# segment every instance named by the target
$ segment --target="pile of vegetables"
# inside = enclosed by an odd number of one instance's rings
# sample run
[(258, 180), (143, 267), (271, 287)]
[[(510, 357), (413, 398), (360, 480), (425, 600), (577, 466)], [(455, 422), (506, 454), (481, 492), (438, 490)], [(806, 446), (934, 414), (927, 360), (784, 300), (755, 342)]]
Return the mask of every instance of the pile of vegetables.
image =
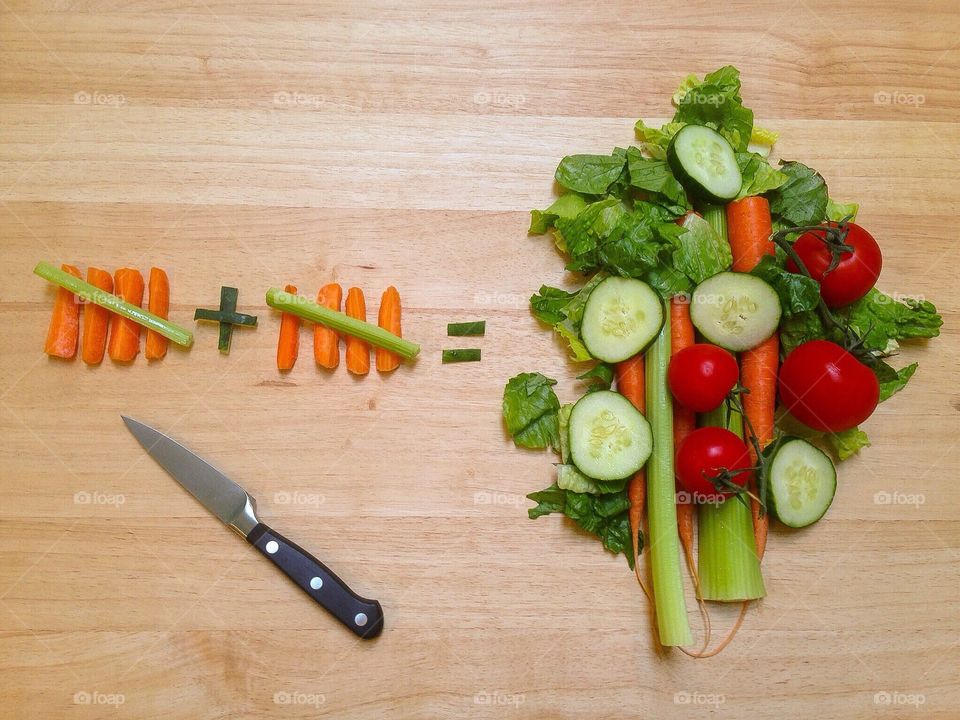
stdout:
[[(146, 328), (145, 355), (149, 361), (165, 358), (169, 339), (188, 348), (194, 340), (191, 332), (168, 321), (170, 289), (167, 274), (159, 268), (152, 268), (149, 277), (148, 311), (141, 309), (145, 287), (143, 276), (137, 269), (121, 268), (113, 276), (98, 267), (88, 267), (87, 282), (83, 281), (78, 267), (65, 264), (59, 268), (43, 261), (34, 268), (35, 274), (59, 286), (44, 349), (49, 356), (73, 360), (80, 345), (83, 361), (89, 365), (98, 365), (106, 352), (114, 362), (131, 363), (140, 351), (141, 328)], [(84, 305), (82, 344), (80, 340), (81, 305)]]
[[(582, 287), (572, 291), (545, 285), (531, 298), (532, 313), (566, 340), (572, 361), (592, 364), (578, 377), (587, 387), (576, 403), (561, 404), (552, 378), (525, 372), (506, 383), (502, 411), (507, 430), (518, 447), (555, 450), (559, 457), (555, 483), (531, 495), (530, 519), (560, 512), (600, 539), (608, 551), (624, 554), (640, 580), (638, 561), (646, 539), (659, 641), (699, 658), (717, 653), (732, 639), (750, 601), (765, 596), (761, 566), (771, 517), (789, 527), (806, 527), (824, 516), (836, 492), (836, 465), (870, 444), (860, 425), (884, 401), (905, 386), (917, 369), (916, 363), (897, 369), (889, 363), (902, 341), (937, 336), (942, 320), (931, 302), (893, 299), (875, 287), (883, 261), (878, 243), (855, 221), (858, 207), (831, 199), (823, 176), (801, 162), (768, 160), (778, 134), (755, 126), (753, 112), (742, 103), (739, 71), (729, 65), (701, 77), (687, 76), (672, 99), (677, 111), (660, 129), (636, 122), (637, 145), (605, 155), (571, 155), (562, 159), (554, 176), (563, 193), (549, 208), (531, 211), (530, 235), (549, 234)], [(704, 601), (743, 602), (740, 620), (724, 641), (710, 651), (709, 619)], [(684, 598), (681, 556), (685, 561), (707, 624), (702, 648), (694, 651)]]

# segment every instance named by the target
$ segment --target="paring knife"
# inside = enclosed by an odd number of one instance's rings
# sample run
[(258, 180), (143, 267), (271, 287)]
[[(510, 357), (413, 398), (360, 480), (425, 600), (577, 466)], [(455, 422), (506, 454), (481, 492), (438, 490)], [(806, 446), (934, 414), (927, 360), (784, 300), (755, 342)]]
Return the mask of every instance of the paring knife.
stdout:
[(367, 640), (378, 636), (383, 630), (383, 613), (380, 602), (359, 597), (335, 574), (310, 554), (257, 519), (255, 512), (255, 500), (243, 488), (182, 445), (155, 429), (121, 414), (127, 427), (147, 452), (179, 483), (215, 516), (244, 537), (318, 603), (358, 636)]

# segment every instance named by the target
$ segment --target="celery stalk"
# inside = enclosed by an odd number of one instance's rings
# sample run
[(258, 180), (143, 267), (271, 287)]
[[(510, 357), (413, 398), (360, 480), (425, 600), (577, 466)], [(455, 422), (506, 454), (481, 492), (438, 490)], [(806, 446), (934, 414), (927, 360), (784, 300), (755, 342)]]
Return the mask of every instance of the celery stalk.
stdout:
[(647, 412), (653, 436), (653, 452), (647, 464), (647, 495), (649, 526), (648, 546), (651, 558), (653, 581), (652, 587), (660, 643), (665, 646), (681, 646), (691, 643), (691, 634), (687, 617), (680, 561), (680, 553), (676, 509), (676, 496), (674, 476), (673, 419), (672, 401), (667, 388), (667, 371), (670, 354), (670, 312), (666, 310), (664, 326), (646, 354), (646, 396)]
[(351, 317), (343, 313), (318, 305), (307, 298), (286, 292), (278, 288), (270, 288), (266, 294), (266, 302), (271, 307), (329, 327), (334, 330), (356, 337), (378, 347), (382, 347), (400, 356), (406, 360), (410, 360), (417, 356), (420, 350), (420, 346), (375, 325)]
[[(702, 599), (716, 601), (737, 601), (764, 597), (765, 590), (756, 549), (751, 512), (745, 498), (732, 497), (718, 504), (701, 504), (698, 515), (700, 592)], [(742, 436), (742, 418), (725, 403), (721, 408), (703, 417), (703, 424), (724, 427)], [(704, 217), (724, 240), (728, 237), (724, 206), (711, 205), (704, 208)]]
[(33, 269), (36, 275), (77, 295), (80, 300), (98, 305), (156, 332), (177, 344), (187, 347), (193, 344), (193, 335), (190, 331), (137, 306), (123, 300), (117, 296), (102, 290), (93, 285), (73, 276), (46, 262), (41, 262)]

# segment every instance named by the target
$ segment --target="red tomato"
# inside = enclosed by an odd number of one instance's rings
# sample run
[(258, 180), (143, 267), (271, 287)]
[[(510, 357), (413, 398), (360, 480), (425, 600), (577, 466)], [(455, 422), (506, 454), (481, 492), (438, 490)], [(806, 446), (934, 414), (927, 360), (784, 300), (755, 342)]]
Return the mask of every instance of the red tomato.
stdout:
[(690, 346), (682, 350), (671, 358), (668, 373), (669, 386), (673, 395), (680, 404), (696, 412), (708, 412), (718, 407), (737, 383), (739, 376), (738, 364), (734, 356), (729, 352), (717, 346), (705, 343)]
[[(682, 490), (691, 495), (690, 500), (697, 502), (716, 502), (723, 498), (731, 496), (733, 492), (719, 492), (710, 479), (715, 477), (724, 469), (731, 471), (741, 470), (753, 467), (747, 445), (739, 436), (728, 430), (717, 427), (704, 427), (693, 431), (681, 442), (677, 452), (676, 463), (677, 476)], [(732, 479), (738, 485), (745, 486), (752, 475), (752, 471), (738, 472)]]
[(779, 385), (781, 401), (791, 414), (807, 426), (821, 431), (838, 432), (852, 428), (868, 418), (877, 406), (880, 390), (879, 383), (874, 373), (854, 356), (837, 344), (824, 340), (815, 340), (800, 345), (787, 356), (780, 370)]
[[(863, 297), (875, 284), (882, 268), (882, 257), (880, 249), (874, 238), (863, 227), (849, 222), (845, 241), (854, 251), (841, 254), (839, 264), (831, 271), (824, 275), (831, 262), (831, 252), (823, 241), (825, 233), (821, 231), (813, 231), (802, 234), (794, 243), (793, 248), (813, 278), (820, 283), (821, 295), (828, 306), (833, 308), (847, 305)], [(787, 262), (787, 268), (792, 272), (800, 272), (793, 260)], [(838, 223), (830, 221), (829, 226), (838, 227)]]

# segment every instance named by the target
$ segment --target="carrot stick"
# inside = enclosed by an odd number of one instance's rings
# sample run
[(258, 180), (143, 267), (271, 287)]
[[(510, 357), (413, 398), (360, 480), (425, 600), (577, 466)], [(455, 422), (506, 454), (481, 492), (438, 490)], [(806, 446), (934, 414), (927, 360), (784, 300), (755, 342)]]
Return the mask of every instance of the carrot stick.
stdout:
[[(169, 309), (169, 282), (167, 274), (161, 268), (151, 267), (149, 279), (149, 289), (148, 310), (163, 319), (168, 319)], [(167, 352), (169, 340), (155, 331), (147, 330), (145, 344), (145, 356), (148, 360), (163, 359)]]
[[(80, 303), (76, 295), (63, 288), (58, 288), (45, 343), (44, 350), (49, 356), (67, 359), (72, 359), (76, 354), (79, 334), (80, 312)], [(78, 278), (82, 277), (78, 268), (71, 265), (63, 264), (61, 269)]]
[[(401, 307), (399, 294), (395, 286), (391, 286), (383, 293), (378, 316), (378, 325), (396, 335), (401, 337)], [(389, 372), (394, 370), (399, 366), (401, 361), (399, 356), (383, 348), (377, 347), (375, 353), (377, 370), (381, 372)]]
[[(642, 354), (638, 354), (617, 364), (615, 370), (617, 391), (632, 403), (642, 414), (645, 410), (646, 401), (645, 385), (644, 358)], [(640, 469), (630, 480), (627, 488), (630, 505), (628, 515), (633, 545), (635, 575), (644, 593), (649, 595), (641, 577), (639, 566), (640, 547), (637, 541), (646, 499), (646, 470)]]
[[(134, 360), (139, 351), (141, 325), (114, 313), (110, 319), (110, 334), (108, 346), (108, 353), (112, 361), (121, 362), (130, 362)], [(127, 268), (122, 268), (116, 271), (114, 281), (115, 292), (121, 299), (138, 307), (142, 304), (144, 289), (144, 279), (138, 270)]]
[[(340, 337), (337, 332), (319, 323), (314, 324), (314, 356), (317, 364), (327, 369), (335, 369), (339, 364), (340, 360), (339, 343)], [(319, 290), (317, 297), (318, 304), (339, 312), (341, 307), (342, 299), (342, 287), (337, 283), (332, 283), (324, 286)]]
[[(346, 365), (349, 372), (356, 375), (364, 375), (369, 372), (370, 364), (370, 348), (368, 343), (356, 337), (350, 335), (346, 337)], [(361, 289), (353, 287), (348, 292), (345, 307), (345, 311), (348, 316), (366, 322), (365, 298)]]
[[(758, 346), (741, 354), (741, 384), (748, 392), (742, 397), (748, 430), (751, 427), (761, 449), (773, 439), (779, 347), (778, 335), (774, 335)], [(763, 197), (748, 197), (727, 205), (728, 235), (734, 259), (733, 270), (745, 272), (752, 270), (766, 254), (774, 254), (775, 248), (770, 238), (772, 231), (769, 204)], [(752, 490), (751, 506), (758, 557), (762, 559), (766, 543), (769, 521), (767, 513), (761, 514), (761, 504), (756, 500), (757, 490), (754, 483)], [(753, 462), (757, 461), (752, 444), (748, 442)]]
[[(299, 345), (299, 333), (302, 321), (298, 316), (284, 312), (281, 316), (281, 323), (278, 342), (277, 357), (277, 369), (283, 372), (289, 371), (293, 368), (298, 357)], [(298, 291), (294, 285), (285, 285), (285, 292), (295, 295)]]
[(758, 196), (752, 196), (731, 203), (726, 206), (729, 242), (733, 257), (733, 270), (737, 272), (748, 272), (753, 269), (764, 255), (775, 255), (775, 245), (770, 239), (772, 232), (772, 225), (769, 204), (765, 198)]
[[(88, 302), (84, 308), (82, 350), (82, 357), (84, 362), (90, 365), (95, 365), (101, 362), (105, 352), (111, 313), (104, 307)], [(113, 278), (110, 273), (95, 267), (89, 267), (87, 273), (87, 282), (101, 290), (108, 293), (113, 293)]]

